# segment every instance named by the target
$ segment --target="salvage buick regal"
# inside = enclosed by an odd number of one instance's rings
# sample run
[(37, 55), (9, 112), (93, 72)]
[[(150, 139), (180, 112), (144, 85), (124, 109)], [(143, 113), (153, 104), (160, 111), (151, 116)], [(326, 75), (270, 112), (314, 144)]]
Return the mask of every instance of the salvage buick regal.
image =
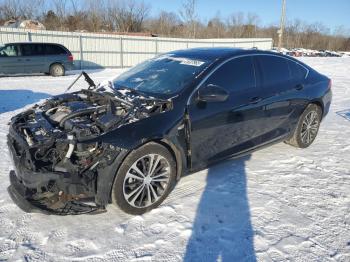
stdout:
[(8, 144), (16, 170), (10, 172), (11, 184), (8, 190), (15, 202), (26, 211), (40, 210), (58, 214), (74, 214), (103, 211), (108, 203), (113, 203), (127, 213), (142, 214), (159, 205), (168, 195), (182, 175), (197, 171), (226, 158), (240, 156), (268, 144), (282, 141), (300, 148), (306, 148), (315, 140), (321, 120), (328, 112), (331, 100), (331, 80), (301, 62), (290, 57), (266, 51), (223, 48), (206, 49), (202, 48), (176, 51), (158, 56), (142, 63), (122, 74), (114, 80), (97, 85), (84, 73), (90, 88), (55, 96), (45, 102), (11, 118)]

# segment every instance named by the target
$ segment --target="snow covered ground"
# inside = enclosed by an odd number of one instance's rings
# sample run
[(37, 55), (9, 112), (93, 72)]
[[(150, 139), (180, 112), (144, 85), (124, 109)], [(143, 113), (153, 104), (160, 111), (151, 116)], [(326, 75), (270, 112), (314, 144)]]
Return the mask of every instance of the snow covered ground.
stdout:
[[(65, 217), (23, 213), (11, 200), (6, 191), (11, 163), (6, 145), (7, 123), (12, 116), (34, 103), (51, 95), (63, 92), (75, 76), (71, 75), (58, 78), (46, 76), (21, 76), (0, 78), (0, 261), (151, 261), (256, 261), (350, 261), (350, 58), (303, 58), (305, 62), (333, 79), (333, 102), (330, 113), (322, 124), (318, 137), (310, 148), (302, 150), (281, 143), (259, 151), (240, 159), (227, 161), (208, 169), (183, 178), (169, 197), (159, 208), (141, 216), (130, 216), (122, 213), (112, 206), (108, 206), (108, 212), (100, 215), (85, 215)], [(121, 72), (117, 70), (93, 71), (92, 76), (97, 82)]]

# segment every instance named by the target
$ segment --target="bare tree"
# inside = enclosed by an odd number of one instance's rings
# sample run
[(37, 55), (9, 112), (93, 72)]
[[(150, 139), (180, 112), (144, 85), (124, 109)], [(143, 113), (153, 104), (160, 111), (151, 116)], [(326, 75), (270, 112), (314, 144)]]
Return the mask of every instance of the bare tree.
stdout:
[(2, 18), (2, 19), (6, 20), (13, 19), (17, 19), (21, 16), (20, 12), (19, 7), (20, 0), (12, 0), (14, 1), (8, 0), (4, 0), (0, 8), (0, 14)]
[(207, 37), (214, 38), (222, 38), (226, 36), (226, 26), (221, 17), (220, 12), (217, 12), (216, 16), (210, 20), (209, 21), (206, 28), (207, 33)]
[(226, 24), (227, 24), (229, 36), (235, 38), (239, 38), (243, 36), (244, 14), (241, 12), (237, 13), (235, 13), (230, 15), (227, 20)]
[(196, 0), (186, 0), (183, 4), (181, 9), (179, 11), (180, 16), (185, 24), (188, 28), (187, 33), (188, 34), (187, 36), (191, 38), (195, 38), (196, 36), (197, 21), (196, 6)]
[(137, 2), (133, 0), (126, 1), (120, 2), (110, 1), (107, 6), (108, 6), (108, 10), (107, 19), (113, 26), (116, 30), (124, 32), (140, 32), (142, 29), (144, 20), (147, 18), (150, 8), (150, 7), (143, 2)]
[(175, 36), (179, 36), (181, 35), (180, 30), (180, 26), (181, 22), (179, 18), (175, 13), (171, 12), (161, 11), (157, 17), (152, 19), (149, 19), (149, 21), (147, 21), (146, 28), (151, 31), (157, 34), (164, 36), (170, 36), (168, 37)]

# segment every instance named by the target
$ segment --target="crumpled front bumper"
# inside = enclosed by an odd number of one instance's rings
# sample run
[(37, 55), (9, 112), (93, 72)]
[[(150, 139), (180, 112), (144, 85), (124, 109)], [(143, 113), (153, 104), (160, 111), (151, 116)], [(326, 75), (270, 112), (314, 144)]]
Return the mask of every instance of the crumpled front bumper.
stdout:
[(8, 192), (13, 201), (25, 212), (35, 212), (48, 214), (67, 215), (84, 214), (88, 213), (93, 214), (105, 212), (105, 209), (95, 204), (87, 204), (74, 198), (64, 199), (59, 196), (55, 199), (58, 203), (50, 203), (51, 199), (50, 200), (43, 198), (41, 199), (33, 197), (35, 190), (48, 185), (51, 181), (55, 181), (58, 186), (58, 191), (63, 190), (68, 193), (77, 194), (83, 190), (83, 187), (78, 184), (74, 184), (73, 181), (72, 174), (56, 172), (36, 172), (25, 167), (23, 161), (25, 161), (22, 156), (18, 154), (14, 146), (14, 143), (21, 143), (20, 138), (15, 138), (9, 134), (7, 142), (10, 154), (15, 170), (11, 170), (9, 175), (10, 181), (10, 185), (8, 188)]
[(56, 215), (67, 215), (90, 214), (98, 214), (106, 212), (106, 210), (97, 206), (93, 205), (86, 204), (78, 201), (67, 201), (64, 206), (56, 209), (49, 208), (45, 202), (35, 201), (27, 197), (28, 188), (25, 187), (18, 179), (16, 175), (15, 171), (11, 170), (9, 175), (10, 179), (10, 185), (7, 189), (10, 196), (13, 201), (19, 208), (25, 212), (30, 213), (41, 213), (49, 215), (53, 214)]
[(50, 213), (45, 210), (39, 208), (26, 199), (26, 193), (28, 189), (19, 181), (14, 170), (11, 170), (9, 175), (10, 181), (10, 185), (7, 189), (8, 192), (11, 198), (16, 205), (21, 209), (26, 212), (30, 213), (34, 212), (45, 213)]

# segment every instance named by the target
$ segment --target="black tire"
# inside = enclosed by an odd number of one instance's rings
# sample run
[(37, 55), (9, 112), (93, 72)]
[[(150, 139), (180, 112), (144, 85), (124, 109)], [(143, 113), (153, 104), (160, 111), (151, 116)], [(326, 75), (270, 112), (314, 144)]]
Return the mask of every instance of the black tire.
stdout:
[[(305, 148), (311, 145), (315, 139), (317, 135), (322, 117), (322, 110), (318, 105), (314, 104), (309, 104), (300, 117), (297, 126), (292, 135), (289, 139), (284, 142), (288, 144), (299, 148)], [(315, 118), (315, 122), (312, 123), (314, 124), (310, 124), (310, 137), (304, 138), (306, 137), (305, 132), (305, 131), (307, 127), (305, 120), (306, 121), (313, 115)]]
[(57, 63), (50, 65), (50, 72), (49, 72), (51, 76), (57, 77), (60, 76), (64, 76), (65, 74), (65, 69), (63, 65)]
[[(125, 159), (117, 172), (115, 180), (112, 189), (112, 196), (111, 194), (112, 203), (116, 205), (125, 212), (130, 214), (137, 215), (143, 214), (160, 205), (172, 190), (174, 188), (176, 181), (176, 163), (173, 156), (166, 147), (154, 142), (150, 142), (131, 152)], [(167, 178), (169, 180), (165, 188), (159, 186), (162, 182), (151, 182), (147, 185), (142, 187), (140, 191), (146, 191), (139, 194), (140, 200), (135, 201), (134, 206), (129, 203), (139, 193), (136, 193), (127, 199), (125, 195), (125, 190), (129, 189), (129, 186), (139, 182), (141, 186), (146, 184), (144, 179), (141, 183), (137, 180), (132, 180), (132, 183), (128, 184), (128, 180), (127, 175), (133, 171), (132, 166), (136, 164), (140, 164), (140, 159), (146, 159), (151, 154), (156, 154), (161, 160), (159, 160), (158, 169), (156, 164), (155, 169), (160, 173), (163, 165), (160, 161), (164, 161), (164, 163), (168, 164), (166, 172), (171, 171)], [(154, 192), (158, 193), (160, 188), (161, 195), (159, 195), (159, 199), (153, 198), (154, 202), (147, 202), (147, 194), (150, 194)], [(134, 188), (140, 186), (137, 185), (129, 191), (138, 192)], [(157, 189), (151, 193), (150, 185), (155, 185), (151, 190)], [(147, 203), (148, 206), (142, 206), (142, 203)], [(138, 203), (139, 207), (135, 207), (136, 203)], [(142, 162), (143, 165), (146, 162)], [(155, 184), (157, 184), (159, 189)], [(148, 163), (152, 161), (147, 162)]]

